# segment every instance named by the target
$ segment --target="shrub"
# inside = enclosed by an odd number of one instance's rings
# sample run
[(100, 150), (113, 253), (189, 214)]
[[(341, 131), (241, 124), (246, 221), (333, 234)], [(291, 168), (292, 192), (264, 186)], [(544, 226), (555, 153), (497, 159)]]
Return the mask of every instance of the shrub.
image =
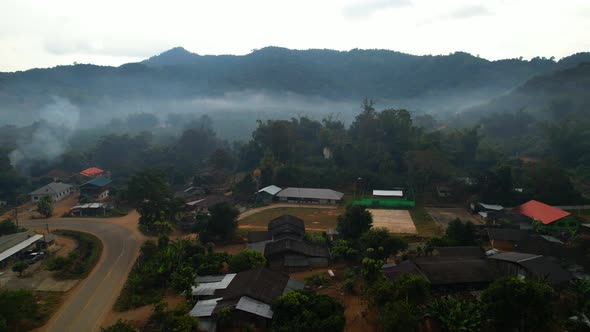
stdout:
[(311, 287), (317, 287), (326, 285), (330, 283), (330, 278), (323, 273), (315, 273), (305, 277), (305, 285)]

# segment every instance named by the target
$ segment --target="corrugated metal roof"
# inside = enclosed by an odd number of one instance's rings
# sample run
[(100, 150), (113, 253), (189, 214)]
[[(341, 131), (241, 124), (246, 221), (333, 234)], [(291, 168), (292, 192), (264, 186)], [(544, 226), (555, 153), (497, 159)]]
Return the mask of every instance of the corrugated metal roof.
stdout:
[(514, 262), (518, 263), (537, 258), (542, 257), (542, 255), (514, 252), (503, 252), (505, 253), (500, 253), (487, 257), (490, 259), (494, 259), (506, 261)]
[(287, 283), (284, 290), (283, 289), (283, 294), (285, 294), (291, 291), (300, 290), (304, 288), (304, 283), (298, 280), (291, 278), (290, 278)]
[(88, 177), (95, 176), (99, 174), (104, 173), (104, 170), (95, 167), (91, 167), (89, 168), (84, 170), (80, 172), (80, 174)]
[(519, 213), (529, 217), (540, 221), (544, 224), (550, 224), (557, 220), (561, 219), (570, 215), (571, 213), (565, 211), (549, 205), (533, 200), (514, 208), (513, 210)]
[(213, 312), (217, 305), (218, 301), (222, 300), (222, 298), (213, 298), (215, 299), (202, 300), (198, 301), (189, 313), (190, 316), (197, 317), (206, 317), (211, 316)]
[(373, 196), (393, 197), (403, 197), (403, 191), (401, 190), (373, 190)]
[(258, 193), (265, 192), (269, 194), (274, 196), (275, 195), (283, 189), (279, 187), (274, 185), (270, 185), (259, 190)]
[(280, 191), (275, 195), (278, 197), (285, 197), (307, 199), (318, 199), (335, 200), (341, 200), (344, 194), (340, 192), (329, 189), (311, 188), (293, 188), (289, 187)]
[(58, 194), (72, 188), (72, 186), (68, 184), (60, 183), (56, 182), (52, 182), (28, 194), (31, 195), (35, 195), (54, 194)]
[(107, 204), (101, 203), (85, 203), (87, 204), (78, 205), (71, 208), (70, 210), (79, 209), (93, 209), (100, 208), (106, 205)]
[(253, 299), (246, 296), (242, 296), (236, 305), (236, 309), (251, 313), (259, 316), (271, 319), (273, 315), (273, 312), (270, 305), (264, 303)]
[(479, 203), (479, 205), (485, 209), (490, 210), (499, 211), (504, 209), (504, 207), (500, 205), (491, 204)]
[(32, 244), (43, 238), (43, 235), (37, 234), (35, 235), (31, 235), (33, 236), (27, 238), (13, 246), (0, 253), (0, 262), (4, 260), (27, 247)]
[(565, 244), (562, 241), (552, 236), (546, 235), (540, 235), (541, 237), (547, 241), (560, 244)]
[[(201, 281), (196, 288), (192, 286), (192, 294), (198, 296), (207, 296), (214, 295), (216, 290), (222, 289), (226, 289), (236, 275), (235, 273), (231, 274), (227, 274), (219, 281), (209, 282), (205, 282)], [(199, 279), (197, 277), (197, 282)]]
[(202, 283), (207, 283), (218, 282), (224, 279), (225, 275), (209, 275), (205, 276), (197, 276), (196, 279), (197, 283), (201, 284)]
[(105, 177), (98, 177), (85, 183), (80, 186), (81, 187), (87, 186), (88, 185), (100, 187), (106, 186), (112, 182), (111, 180)]

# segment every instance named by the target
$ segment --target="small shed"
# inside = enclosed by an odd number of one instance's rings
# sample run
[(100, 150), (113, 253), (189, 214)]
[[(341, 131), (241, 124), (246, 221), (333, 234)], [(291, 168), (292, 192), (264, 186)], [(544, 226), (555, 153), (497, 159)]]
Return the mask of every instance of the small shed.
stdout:
[(279, 187), (274, 185), (270, 185), (270, 186), (265, 187), (257, 191), (257, 200), (263, 202), (268, 203), (272, 202), (275, 198), (275, 195), (283, 189)]

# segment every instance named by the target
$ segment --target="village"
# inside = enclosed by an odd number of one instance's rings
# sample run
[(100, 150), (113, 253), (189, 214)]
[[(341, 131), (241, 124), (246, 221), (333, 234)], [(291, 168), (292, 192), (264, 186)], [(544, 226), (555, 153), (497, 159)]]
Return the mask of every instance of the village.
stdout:
[[(212, 190), (193, 185), (171, 188), (170, 197), (178, 206), (170, 224), (140, 231), (147, 206), (157, 199), (140, 201), (136, 211), (124, 207), (110, 195), (111, 173), (93, 166), (75, 174), (53, 178), (51, 182), (29, 193), (30, 202), (20, 208), (7, 212), (18, 231), (0, 237), (0, 286), (4, 289), (25, 289), (56, 294), (56, 311), (60, 300), (81, 292), (79, 281), (91, 272), (101, 252), (82, 256), (91, 260), (84, 273), (64, 277), (63, 261), (74, 260), (72, 252), (86, 246), (78, 235), (90, 230), (79, 229), (79, 233), (60, 230), (59, 221), (75, 220), (106, 224), (117, 223), (133, 230), (135, 239), (152, 241), (153, 253), (148, 254), (146, 244), (142, 245), (139, 260), (148, 265), (166, 248), (186, 246), (185, 252), (177, 252), (188, 262), (202, 265), (184, 273), (182, 263), (160, 277), (168, 285), (153, 294), (165, 306), (185, 306), (191, 326), (198, 331), (268, 330), (287, 323), (302, 329), (316, 330), (310, 326), (326, 320), (325, 330), (378, 331), (388, 324), (401, 324), (423, 331), (445, 331), (460, 323), (446, 320), (445, 306), (459, 305), (468, 306), (482, 300), (482, 294), (496, 282), (512, 278), (545, 283), (557, 292), (566, 291), (589, 279), (584, 249), (590, 244), (589, 206), (553, 206), (532, 200), (517, 206), (505, 207), (494, 202), (448, 203), (453, 189), (438, 185), (435, 196), (439, 203), (425, 205), (415, 198), (411, 187), (369, 188), (359, 178), (349, 190), (342, 192), (333, 189), (267, 186), (258, 188), (245, 199), (228, 191)], [(149, 287), (130, 284), (129, 280), (112, 290), (119, 299), (110, 305), (99, 326), (128, 326), (146, 331), (161, 325), (152, 312), (164, 317), (172, 314), (145, 297)], [(406, 304), (408, 310), (426, 312), (402, 323), (382, 314), (398, 303), (399, 283), (411, 283), (423, 293), (405, 295), (423, 298)], [(306, 294), (318, 297), (307, 304), (312, 312), (303, 318), (304, 307), (289, 307), (287, 294)], [(323, 301), (322, 295), (332, 300), (334, 309), (321, 311), (312, 308)], [(138, 266), (130, 267), (130, 279), (137, 274), (150, 274)], [(436, 311), (425, 299), (441, 298)], [(474, 317), (472, 331), (482, 329)], [(221, 217), (225, 226), (210, 226)], [(587, 317), (570, 317), (583, 323)], [(90, 250), (105, 250), (100, 244)]]

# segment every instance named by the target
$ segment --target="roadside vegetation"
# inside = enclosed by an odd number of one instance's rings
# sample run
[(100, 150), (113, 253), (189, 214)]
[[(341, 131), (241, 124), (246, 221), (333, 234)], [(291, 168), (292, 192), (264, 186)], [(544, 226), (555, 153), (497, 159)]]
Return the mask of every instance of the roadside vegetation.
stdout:
[(67, 230), (58, 230), (53, 233), (62, 236), (70, 237), (75, 240), (77, 244), (76, 250), (72, 250), (67, 257), (54, 257), (49, 259), (46, 264), (47, 269), (51, 271), (56, 271), (54, 276), (59, 279), (82, 279), (86, 277), (94, 267), (100, 258), (103, 249), (101, 241), (92, 234)]
[(61, 292), (46, 292), (21, 290), (15, 291), (8, 291), (4, 290), (0, 292), (0, 331), (13, 332), (18, 332), (31, 331), (44, 325), (54, 312), (58, 309), (65, 294)]
[(197, 273), (205, 274), (218, 274), (222, 272), (223, 266), (228, 260), (228, 255), (224, 253), (214, 253), (211, 248), (206, 248), (194, 241), (183, 239), (172, 241), (165, 236), (161, 236), (157, 243), (150, 241), (145, 242), (142, 247), (138, 258), (114, 306), (114, 310), (123, 311), (149, 304), (155, 304), (162, 300), (164, 293), (170, 289), (180, 293), (190, 293)]

